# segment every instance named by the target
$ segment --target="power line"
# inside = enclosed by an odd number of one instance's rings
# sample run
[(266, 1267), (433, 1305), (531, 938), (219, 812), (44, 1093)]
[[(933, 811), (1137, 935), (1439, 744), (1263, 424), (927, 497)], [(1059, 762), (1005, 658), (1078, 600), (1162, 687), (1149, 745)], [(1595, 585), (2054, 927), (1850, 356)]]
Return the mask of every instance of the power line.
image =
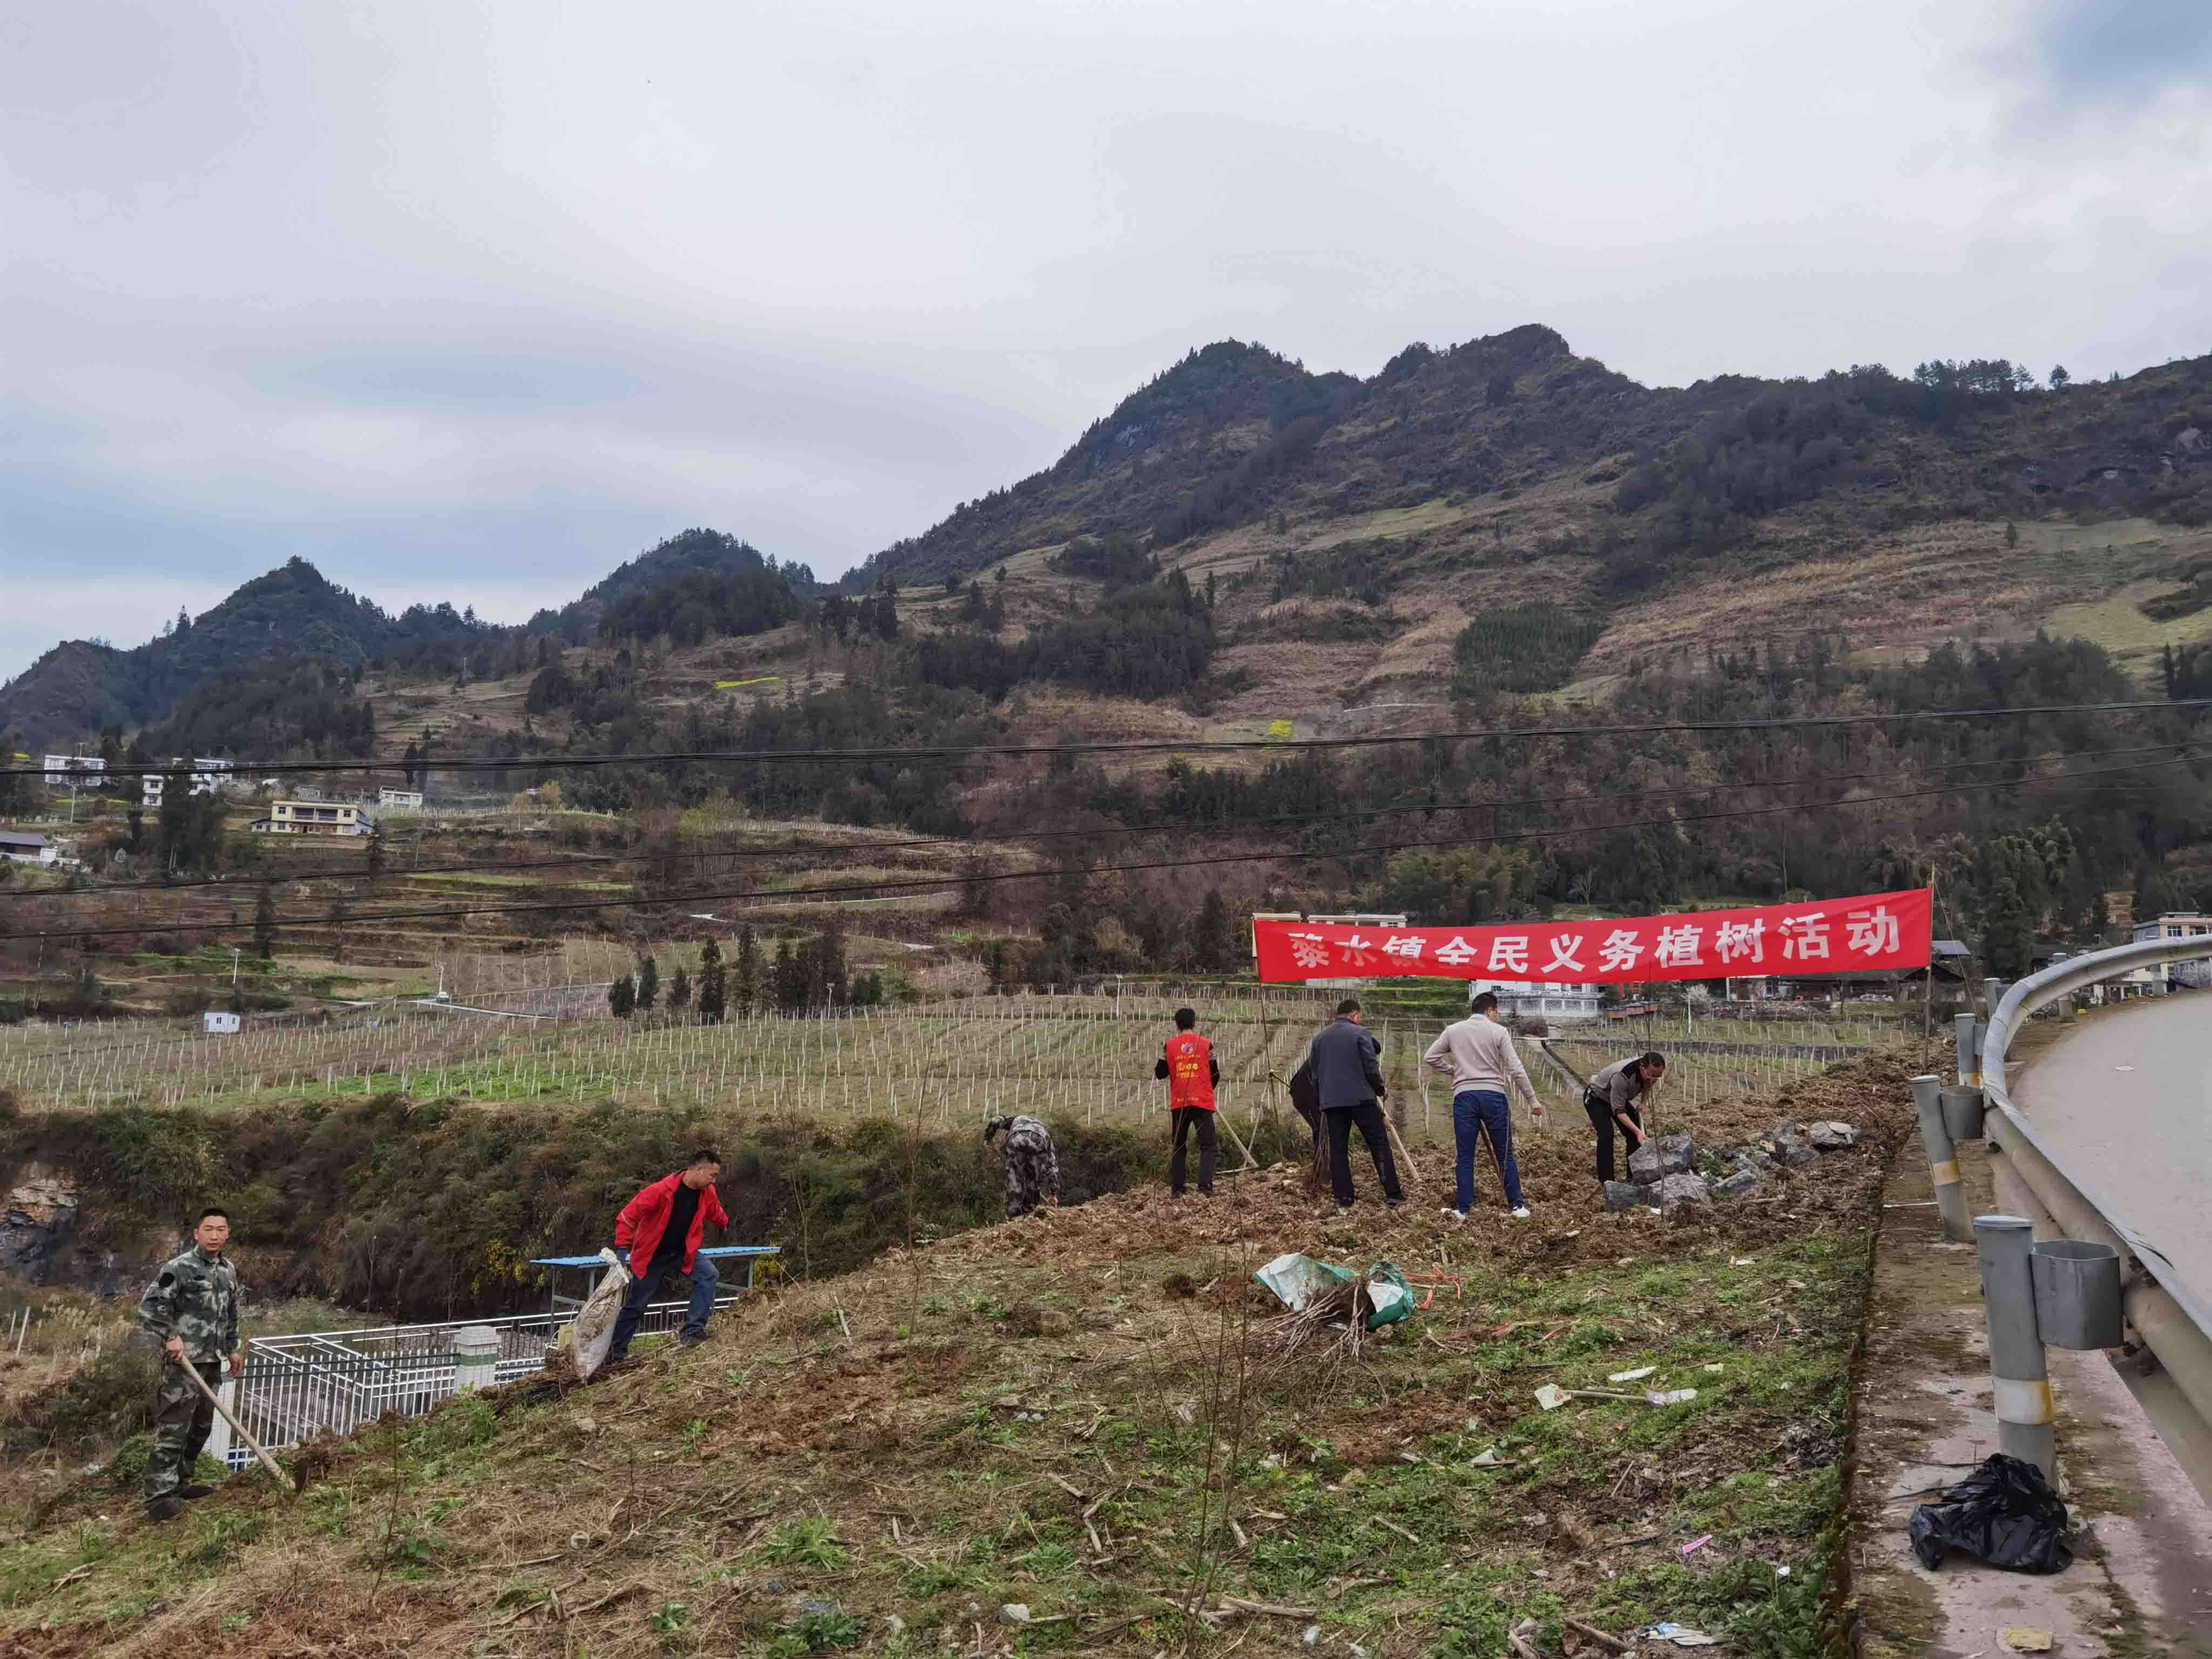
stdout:
[[(1349, 848), (1276, 850), (1123, 862), (1071, 870), (987, 872), (780, 890), (718, 889), (619, 899), (542, 901), (451, 908), (272, 917), (268, 925), (276, 928), (328, 925), (370, 926), (395, 921), (465, 920), (475, 916), (623, 909), (744, 899), (777, 902), (908, 894), (975, 884), (1091, 878), (1111, 874), (1235, 864), (1352, 859), (1403, 851), (1540, 842), (1632, 830), (1796, 813), (1822, 812), (1984, 789), (2021, 787), (2189, 763), (2189, 757), (2159, 762), (2140, 762), (2035, 778), (1938, 787), (1820, 804), (1797, 803), (1556, 829), (1396, 842)], [(63, 927), (0, 933), (0, 940), (134, 936), (175, 929), (211, 933), (250, 931), (263, 925), (258, 921), (205, 921), (180, 917), (155, 923), (94, 928)]]
[[(2209, 698), (1900, 711), (1890, 713), (1521, 727), (1299, 738), (1199, 738), (1031, 744), (929, 744), (823, 749), (655, 751), (630, 754), (397, 759), (324, 762), (234, 762), (235, 770), (264, 775), (317, 774), (402, 770), (493, 772), (596, 769), (671, 764), (769, 764), (961, 758), (1017, 758), (1060, 755), (1328, 750), (1413, 744), (1551, 738), (1609, 738), (1695, 732), (1827, 728), (1922, 721), (2200, 709), (2212, 705)], [(175, 773), (172, 766), (124, 764), (92, 775), (103, 779)], [(0, 768), (0, 776), (45, 776), (44, 766)]]
[[(1046, 830), (985, 832), (960, 837), (914, 836), (890, 840), (837, 842), (774, 848), (702, 848), (666, 853), (643, 847), (617, 856), (581, 854), (562, 858), (448, 863), (383, 872), (379, 878), (407, 879), (420, 876), (586, 866), (605, 867), (660, 857), (702, 863), (710, 859), (787, 858), (849, 852), (874, 853), (925, 848), (940, 850), (1000, 844), (1198, 833), (1218, 834), (1241, 827), (1280, 827), (1449, 811), (1498, 811), (1612, 799), (1605, 793), (1580, 791), (1550, 796), (1395, 804), (1328, 812), (1154, 821), (1147, 823)], [(79, 898), (127, 892), (175, 892), (210, 888), (252, 889), (271, 883), (368, 878), (362, 862), (308, 872), (240, 872), (189, 880), (112, 883), (78, 890), (26, 890), (0, 893), (0, 900), (25, 901)], [(1637, 792), (1639, 801), (1701, 797), (1745, 790), (1802, 787), (1888, 776), (1902, 769), (1894, 765), (1856, 772), (1722, 783)], [(1989, 766), (2040, 764), (2094, 756), (2104, 757), (2164, 752), (2182, 745), (2165, 743), (1952, 762), (1923, 769), (1930, 775)]]

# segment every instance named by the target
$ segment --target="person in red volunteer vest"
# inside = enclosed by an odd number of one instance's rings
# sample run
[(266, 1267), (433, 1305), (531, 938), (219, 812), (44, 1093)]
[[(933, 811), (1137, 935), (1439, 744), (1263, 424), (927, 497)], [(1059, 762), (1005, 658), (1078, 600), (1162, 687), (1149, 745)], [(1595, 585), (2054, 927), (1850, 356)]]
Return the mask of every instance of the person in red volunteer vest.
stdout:
[(687, 1347), (702, 1343), (719, 1288), (719, 1274), (713, 1261), (699, 1251), (707, 1224), (726, 1228), (730, 1222), (714, 1188), (723, 1166), (720, 1152), (710, 1146), (694, 1152), (686, 1168), (645, 1187), (619, 1212), (616, 1231), (616, 1249), (627, 1254), (633, 1281), (617, 1321), (607, 1358), (609, 1363), (623, 1358), (653, 1294), (666, 1278), (688, 1273), (693, 1284), (680, 1342)]
[(1167, 1042), (1162, 1059), (1156, 1064), (1155, 1077), (1170, 1082), (1173, 1141), (1170, 1170), (1171, 1195), (1179, 1198), (1185, 1194), (1188, 1167), (1188, 1140), (1195, 1128), (1200, 1152), (1198, 1189), (1201, 1195), (1211, 1197), (1218, 1154), (1215, 1089), (1221, 1073), (1209, 1039), (1195, 1032), (1196, 1013), (1186, 1006), (1173, 1016), (1177, 1033)]

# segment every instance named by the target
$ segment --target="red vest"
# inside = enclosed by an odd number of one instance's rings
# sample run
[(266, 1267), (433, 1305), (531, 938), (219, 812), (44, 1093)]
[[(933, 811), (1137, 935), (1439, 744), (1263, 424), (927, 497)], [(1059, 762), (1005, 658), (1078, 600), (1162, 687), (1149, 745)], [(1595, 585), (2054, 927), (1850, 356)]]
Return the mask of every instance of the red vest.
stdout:
[(1210, 1040), (1194, 1032), (1180, 1032), (1165, 1044), (1165, 1057), (1169, 1068), (1171, 1109), (1194, 1108), (1216, 1110)]

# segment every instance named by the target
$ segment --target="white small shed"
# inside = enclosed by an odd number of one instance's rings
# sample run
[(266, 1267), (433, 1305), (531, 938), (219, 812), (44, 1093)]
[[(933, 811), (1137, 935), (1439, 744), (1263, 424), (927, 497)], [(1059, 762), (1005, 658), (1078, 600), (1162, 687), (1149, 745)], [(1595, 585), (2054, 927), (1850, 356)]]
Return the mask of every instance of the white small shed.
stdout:
[(225, 1011), (208, 1011), (204, 1013), (204, 1030), (206, 1034), (237, 1034), (240, 1028), (240, 1016), (235, 1012)]

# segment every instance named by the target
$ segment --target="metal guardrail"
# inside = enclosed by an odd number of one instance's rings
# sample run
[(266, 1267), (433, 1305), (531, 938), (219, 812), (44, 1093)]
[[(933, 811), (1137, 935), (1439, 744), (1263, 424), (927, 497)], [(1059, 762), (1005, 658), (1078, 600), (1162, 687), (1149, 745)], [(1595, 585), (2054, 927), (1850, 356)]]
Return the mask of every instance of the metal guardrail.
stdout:
[(2118, 1206), (2076, 1175), (2009, 1098), (2006, 1052), (2014, 1036), (2035, 1012), (2089, 986), (2146, 967), (2212, 958), (2212, 937), (2153, 940), (2073, 957), (2011, 986), (1991, 1014), (1981, 1049), (1981, 1085), (1988, 1109), (1984, 1131), (2002, 1151), (2039, 1232), (2113, 1247), (2120, 1256), (2126, 1347), (2110, 1354), (2115, 1367), (2199, 1488), (2212, 1502), (2212, 1306), (2157, 1246), (2130, 1224)]

